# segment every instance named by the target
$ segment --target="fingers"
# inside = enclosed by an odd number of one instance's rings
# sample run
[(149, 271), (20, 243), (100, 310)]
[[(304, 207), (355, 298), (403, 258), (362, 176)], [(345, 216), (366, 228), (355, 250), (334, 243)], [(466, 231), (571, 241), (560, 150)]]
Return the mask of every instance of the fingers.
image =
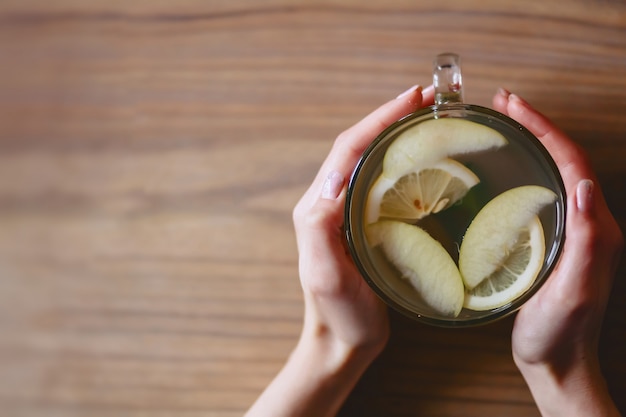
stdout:
[[(567, 192), (568, 206), (566, 230), (567, 238), (562, 257), (553, 277), (546, 287), (551, 288), (540, 291), (552, 298), (556, 297), (560, 301), (549, 303), (562, 306), (592, 300), (605, 300), (615, 268), (616, 261), (623, 245), (623, 239), (616, 223), (607, 206), (589, 161), (584, 151), (550, 121), (518, 96), (500, 88), (493, 100), (493, 108), (517, 121), (537, 137), (553, 158), (561, 174)], [(598, 277), (607, 277), (604, 282)], [(595, 289), (596, 297), (592, 297)]]
[(435, 90), (433, 85), (431, 85), (423, 89), (422, 94), (422, 107), (426, 107), (429, 106), (434, 105), (434, 100)]
[[(568, 238), (574, 235), (582, 235), (582, 230), (589, 228), (596, 230), (601, 230), (601, 239), (588, 237), (588, 241), (602, 240), (609, 242), (606, 247), (619, 247), (619, 239), (611, 238), (618, 229), (605, 201), (601, 191), (597, 186), (598, 180), (584, 151), (542, 114), (538, 112), (520, 97), (501, 88), (492, 100), (494, 109), (511, 117), (531, 131), (542, 143), (555, 161), (563, 179), (568, 197), (568, 223), (567, 228)], [(569, 224), (576, 219), (583, 223)]]
[[(585, 151), (575, 143), (571, 139), (544, 116), (531, 107), (528, 103), (518, 96), (501, 88), (493, 99), (494, 109), (509, 116), (530, 130), (542, 143), (555, 161), (563, 179), (568, 197), (577, 195), (577, 188), (582, 180), (587, 179), (596, 184), (600, 184), (592, 168)], [(607, 231), (606, 235), (616, 235), (615, 231), (619, 230), (611, 213), (606, 204), (605, 200), (599, 187), (594, 187), (593, 198), (594, 206), (597, 213), (596, 220), (602, 224), (598, 226)], [(621, 239), (611, 239), (615, 241)]]
[(494, 109), (495, 110), (508, 116), (508, 108), (507, 110), (510, 94), (510, 92), (502, 88), (500, 88), (494, 96), (492, 100), (492, 104)]
[[(421, 86), (414, 86), (400, 95), (395, 99), (388, 102), (367, 116), (358, 123), (340, 134), (320, 171), (320, 175), (325, 176), (332, 168), (348, 177), (356, 165), (357, 161), (376, 136), (393, 123), (422, 106), (423, 99)], [(429, 101), (430, 99), (430, 89), (427, 90)]]
[(621, 252), (621, 233), (609, 213), (605, 212), (604, 203), (598, 185), (587, 178), (577, 183), (574, 193), (568, 198), (568, 212), (566, 230), (566, 239), (563, 253), (555, 272), (546, 285), (546, 289), (550, 294), (548, 303), (558, 309), (572, 320), (581, 322), (584, 320), (601, 321), (611, 289), (616, 267), (615, 260)]
[(345, 286), (355, 285), (355, 281), (342, 279), (336, 275), (356, 274), (355, 268), (345, 250), (342, 231), (344, 206), (347, 180), (364, 151), (380, 132), (396, 121), (416, 110), (423, 102), (432, 103), (435, 90), (429, 88), (424, 91), (424, 100), (421, 87), (414, 86), (377, 109), (355, 125), (339, 135), (313, 183), (297, 205), (293, 214), (300, 257), (303, 284), (316, 293), (337, 294), (345, 291)]
[(345, 179), (349, 177), (367, 146), (371, 143), (380, 132), (396, 121), (414, 111), (421, 106), (423, 102), (432, 102), (434, 95), (434, 88), (428, 88), (424, 90), (424, 100), (421, 86), (414, 86), (397, 97), (383, 105), (352, 127), (340, 134), (310, 187), (294, 209), (294, 222), (298, 231), (299, 225), (320, 197), (320, 191), (326, 178), (330, 172), (334, 172)]
[[(555, 294), (560, 296), (559, 304), (566, 303), (573, 303), (574, 305), (592, 294), (588, 284), (596, 284), (585, 277), (596, 276), (592, 273), (593, 263), (598, 263), (599, 259), (604, 260), (603, 254), (598, 252), (596, 241), (594, 216), (597, 212), (595, 205), (595, 185), (590, 179), (584, 179), (578, 182), (574, 193), (568, 198), (568, 215), (566, 221), (566, 230), (567, 238), (562, 256), (557, 269), (558, 273), (552, 283), (556, 288)], [(565, 309), (566, 305), (562, 305)]]
[(538, 112), (520, 97), (501, 88), (492, 100), (494, 109), (512, 118), (530, 130), (541, 142), (553, 158), (561, 173), (568, 194), (573, 194), (578, 182), (582, 179), (587, 178), (597, 181), (590, 164), (584, 151), (542, 114)]
[(348, 261), (343, 244), (342, 228), (343, 222), (343, 204), (345, 177), (337, 171), (331, 170), (325, 179), (319, 193), (318, 197), (311, 207), (296, 223), (298, 234), (298, 246), (301, 253), (300, 262), (300, 275), (303, 280), (302, 284), (306, 287), (308, 291), (319, 295), (340, 294), (344, 292), (347, 281), (340, 279), (335, 279), (344, 272), (350, 271), (352, 267)]

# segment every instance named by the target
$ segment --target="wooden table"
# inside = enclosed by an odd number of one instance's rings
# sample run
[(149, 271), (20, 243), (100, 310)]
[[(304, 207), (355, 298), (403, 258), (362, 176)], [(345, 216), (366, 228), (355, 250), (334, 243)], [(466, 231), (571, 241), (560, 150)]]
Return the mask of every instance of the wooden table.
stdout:
[[(3, 0), (0, 6), (0, 411), (1, 416), (239, 416), (254, 400), (284, 362), (299, 333), (303, 311), (290, 211), (313, 177), (336, 135), (379, 105), (415, 83), (430, 84), (431, 62), (436, 53), (452, 50), (462, 55), (467, 101), (487, 106), (500, 85), (523, 95), (588, 150), (616, 218), (625, 226), (626, 94), (626, 4), (616, 0), (449, 1), (438, 4), (426, 1), (202, 1), (198, 0), (74, 1)], [(511, 319), (471, 330), (436, 329), (392, 315), (392, 338), (387, 349), (363, 378), (341, 412), (346, 416), (538, 416), (538, 412), (510, 354)], [(602, 361), (610, 387), (622, 411), (626, 413), (626, 299), (625, 264), (621, 263), (601, 339)]]

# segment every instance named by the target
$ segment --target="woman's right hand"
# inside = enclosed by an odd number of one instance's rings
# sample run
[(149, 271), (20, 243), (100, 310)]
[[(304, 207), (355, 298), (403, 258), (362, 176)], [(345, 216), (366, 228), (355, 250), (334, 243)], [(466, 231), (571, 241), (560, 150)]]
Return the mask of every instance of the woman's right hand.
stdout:
[(512, 345), (514, 360), (525, 378), (543, 416), (619, 416), (618, 412), (610, 398), (600, 371), (597, 347), (602, 322), (623, 245), (623, 237), (619, 227), (608, 208), (586, 155), (580, 148), (546, 118), (517, 96), (502, 90), (493, 99), (494, 109), (508, 115), (526, 127), (537, 136), (555, 160), (564, 181), (567, 197), (566, 239), (561, 259), (546, 283), (524, 306), (516, 317), (512, 338)]

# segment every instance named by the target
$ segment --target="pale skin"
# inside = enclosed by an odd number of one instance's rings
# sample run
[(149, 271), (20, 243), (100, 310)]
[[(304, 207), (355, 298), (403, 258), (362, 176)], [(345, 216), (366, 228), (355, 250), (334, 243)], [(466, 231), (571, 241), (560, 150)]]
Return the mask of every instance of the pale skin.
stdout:
[[(293, 214), (299, 253), (299, 269), (305, 304), (304, 324), (299, 341), (282, 369), (247, 412), (246, 417), (273, 416), (334, 416), (366, 369), (386, 345), (389, 335), (387, 309), (362, 279), (345, 248), (342, 230), (346, 183), (362, 152), (378, 133), (393, 122), (419, 108), (433, 103), (433, 88), (412, 87), (397, 98), (383, 105), (354, 126), (340, 134), (310, 187), (298, 203)], [(564, 181), (568, 197), (567, 238), (561, 260), (545, 285), (517, 314), (512, 336), (513, 358), (530, 389), (543, 417), (614, 417), (620, 415), (611, 398), (600, 370), (597, 348), (599, 332), (623, 243), (622, 233), (607, 207), (585, 153), (547, 119), (516, 95), (500, 90), (493, 98), (493, 108), (517, 120), (537, 136), (555, 159)]]

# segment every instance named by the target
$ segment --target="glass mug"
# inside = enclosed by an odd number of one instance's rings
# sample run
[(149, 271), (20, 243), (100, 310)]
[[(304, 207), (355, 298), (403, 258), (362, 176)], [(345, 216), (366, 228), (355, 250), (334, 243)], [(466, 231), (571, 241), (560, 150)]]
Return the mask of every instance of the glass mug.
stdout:
[[(460, 327), (484, 324), (506, 316), (518, 310), (543, 284), (555, 266), (561, 253), (565, 237), (566, 194), (561, 176), (551, 156), (535, 136), (511, 118), (488, 108), (463, 103), (462, 79), (458, 56), (454, 54), (441, 54), (436, 57), (433, 72), (435, 91), (435, 105), (418, 110), (393, 124), (382, 132), (364, 152), (349, 181), (345, 212), (345, 230), (349, 251), (362, 276), (379, 297), (400, 313), (428, 324), (446, 327)], [(536, 212), (543, 230), (544, 260), (535, 260), (538, 270), (531, 284), (512, 299), (500, 305), (477, 309), (465, 305), (471, 291), (463, 287), (463, 307), (456, 314), (444, 313), (427, 301), (423, 287), (417, 288), (408, 276), (403, 261), (415, 262), (420, 256), (410, 247), (402, 247), (403, 241), (388, 244), (402, 253), (396, 257), (385, 252), (387, 247), (372, 239), (369, 231), (382, 219), (418, 227), (438, 242), (445, 249), (456, 269), (463, 250), (463, 242), (474, 220), (484, 211), (483, 217), (493, 216), (494, 223), (502, 209), (490, 212), (485, 205), (510, 190), (528, 185), (537, 185), (552, 191), (555, 198)], [(453, 153), (439, 152), (442, 159), (451, 158), (463, 165), (462, 171), (470, 170), (479, 180), (461, 199), (447, 208), (438, 207), (418, 220), (371, 218), (368, 207), (370, 195), (382, 173), (387, 150), (394, 141), (424, 123), (436, 119), (461, 119), (491, 128), (505, 138), (507, 143), (496, 149)], [(444, 285), (436, 282), (439, 264), (431, 272), (428, 266), (421, 267), (421, 281), (426, 280), (430, 286)], [(499, 232), (484, 237), (478, 248), (498, 239)], [(474, 256), (479, 258), (484, 255), (476, 248)], [(425, 263), (437, 261), (425, 258)]]

